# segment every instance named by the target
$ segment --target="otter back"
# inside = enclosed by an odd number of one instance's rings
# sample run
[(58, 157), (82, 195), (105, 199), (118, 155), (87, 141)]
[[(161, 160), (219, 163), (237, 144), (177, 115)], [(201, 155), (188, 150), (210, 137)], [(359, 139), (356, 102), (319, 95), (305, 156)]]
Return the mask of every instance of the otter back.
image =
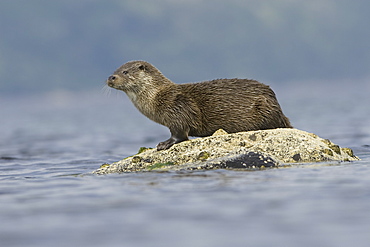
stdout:
[[(266, 85), (253, 80), (241, 79), (220, 79), (210, 81), (177, 85), (178, 91), (171, 100), (173, 105), (177, 106), (172, 114), (168, 115), (168, 120), (162, 123), (169, 127), (174, 120), (183, 114), (181, 121), (186, 126), (182, 126), (183, 129), (189, 129), (188, 135), (193, 136), (207, 136), (212, 135), (217, 129), (223, 129), (229, 133), (244, 131), (292, 127), (288, 119), (283, 113), (277, 100), (274, 92)], [(158, 98), (163, 98), (160, 94)], [(183, 124), (177, 123), (178, 126)]]

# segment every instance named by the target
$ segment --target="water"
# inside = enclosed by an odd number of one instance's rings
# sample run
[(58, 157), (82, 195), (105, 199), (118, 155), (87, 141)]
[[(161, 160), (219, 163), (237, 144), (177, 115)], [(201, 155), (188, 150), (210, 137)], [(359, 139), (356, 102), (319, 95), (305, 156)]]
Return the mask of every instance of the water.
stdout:
[(0, 210), (0, 246), (194, 246), (282, 246), (368, 246), (370, 239), (370, 135), (369, 89), (364, 82), (361, 90), (346, 88), (345, 84), (337, 85), (310, 85), (306, 88), (274, 87), (285, 112), (290, 118), (295, 127), (315, 133), (340, 145), (352, 148), (362, 161), (348, 163), (333, 163), (327, 166), (290, 168), (248, 172), (227, 170), (188, 172), (115, 174), (100, 176), (88, 174), (102, 164), (116, 161), (137, 151), (140, 146), (152, 146), (168, 137), (168, 130), (151, 122), (137, 112), (124, 95), (106, 97), (98, 92), (75, 93), (59, 92), (33, 96), (1, 96), (0, 101)]

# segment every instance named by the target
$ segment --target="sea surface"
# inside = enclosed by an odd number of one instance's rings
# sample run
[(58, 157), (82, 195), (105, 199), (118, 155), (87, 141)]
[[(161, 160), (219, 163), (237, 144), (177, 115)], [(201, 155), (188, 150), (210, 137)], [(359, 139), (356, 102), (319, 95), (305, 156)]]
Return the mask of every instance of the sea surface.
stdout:
[(343, 246), (369, 247), (370, 241), (370, 81), (358, 83), (348, 80), (337, 82), (308, 82), (304, 84), (291, 84), (286, 86), (272, 85), (285, 112), (295, 127), (329, 139), (342, 147), (350, 147), (361, 160), (354, 162), (335, 162), (321, 166), (302, 166), (256, 171), (215, 170), (201, 171), (129, 173), (125, 174), (95, 175), (89, 174), (104, 163), (111, 163), (136, 153), (141, 146), (152, 147), (169, 137), (169, 130), (150, 121), (139, 113), (123, 93), (113, 92), (108, 96), (99, 91), (79, 92), (56, 91), (37, 95), (0, 95), (0, 246), (89, 246), (138, 246), (142, 247), (171, 246), (211, 247), (266, 246), (302, 247)]

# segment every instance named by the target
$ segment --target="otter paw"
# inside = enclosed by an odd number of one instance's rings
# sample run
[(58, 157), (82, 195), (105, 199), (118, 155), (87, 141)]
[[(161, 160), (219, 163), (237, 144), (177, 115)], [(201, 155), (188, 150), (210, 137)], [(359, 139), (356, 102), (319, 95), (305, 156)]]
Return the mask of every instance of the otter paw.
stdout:
[(169, 148), (175, 143), (172, 139), (169, 139), (163, 142), (160, 142), (156, 147), (158, 151), (163, 150), (165, 150)]

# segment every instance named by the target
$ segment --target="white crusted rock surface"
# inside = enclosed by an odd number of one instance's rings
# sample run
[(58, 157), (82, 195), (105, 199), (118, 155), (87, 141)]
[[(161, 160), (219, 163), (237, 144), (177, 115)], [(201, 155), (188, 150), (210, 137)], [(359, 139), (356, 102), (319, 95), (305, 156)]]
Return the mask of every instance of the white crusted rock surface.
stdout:
[(296, 129), (285, 128), (283, 129), (277, 129), (243, 132), (228, 134), (222, 130), (217, 131), (214, 135), (207, 137), (194, 139), (176, 144), (167, 150), (158, 151), (155, 149), (147, 149), (137, 154), (111, 164), (105, 164), (92, 173), (99, 174), (105, 174), (126, 172), (176, 170), (194, 170), (223, 168), (236, 169), (257, 169), (273, 167), (278, 167), (297, 164), (338, 161), (352, 161), (358, 159), (349, 148), (342, 148), (326, 139), (323, 139), (314, 134)]

